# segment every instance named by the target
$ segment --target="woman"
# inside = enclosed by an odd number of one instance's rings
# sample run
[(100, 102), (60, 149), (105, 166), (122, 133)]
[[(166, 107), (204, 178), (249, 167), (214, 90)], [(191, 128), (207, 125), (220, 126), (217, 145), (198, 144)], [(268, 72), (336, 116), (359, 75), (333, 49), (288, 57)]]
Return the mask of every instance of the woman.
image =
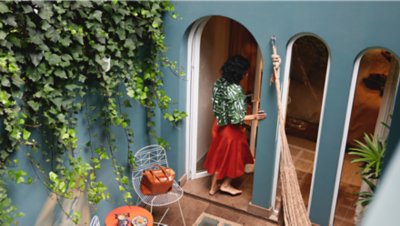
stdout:
[[(245, 130), (242, 125), (245, 120), (259, 120), (265, 118), (265, 113), (259, 114), (246, 115), (245, 97), (242, 90), (240, 83), (243, 77), (247, 75), (247, 71), (249, 67), (249, 62), (244, 58), (240, 56), (235, 56), (228, 59), (221, 68), (222, 76), (215, 83), (213, 89), (213, 111), (216, 118), (212, 130), (212, 141), (205, 161), (204, 166), (212, 176), (211, 185), (209, 194), (214, 195), (218, 190), (233, 195), (237, 195), (242, 193), (242, 191), (231, 186), (231, 180), (241, 176), (244, 172), (245, 165), (254, 163), (245, 134)], [(221, 186), (216, 182), (223, 179)]]

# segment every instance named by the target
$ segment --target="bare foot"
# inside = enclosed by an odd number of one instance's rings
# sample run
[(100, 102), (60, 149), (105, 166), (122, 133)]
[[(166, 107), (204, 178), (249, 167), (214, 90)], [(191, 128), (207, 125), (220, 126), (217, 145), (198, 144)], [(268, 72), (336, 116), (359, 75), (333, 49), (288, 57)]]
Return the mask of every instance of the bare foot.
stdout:
[(212, 196), (213, 195), (218, 192), (219, 189), (220, 191), (220, 185), (216, 185), (215, 187), (210, 189), (209, 194), (210, 195)]
[(237, 195), (241, 194), (242, 192), (242, 190), (237, 189), (231, 186), (221, 186), (220, 189), (222, 191), (229, 194), (234, 196)]

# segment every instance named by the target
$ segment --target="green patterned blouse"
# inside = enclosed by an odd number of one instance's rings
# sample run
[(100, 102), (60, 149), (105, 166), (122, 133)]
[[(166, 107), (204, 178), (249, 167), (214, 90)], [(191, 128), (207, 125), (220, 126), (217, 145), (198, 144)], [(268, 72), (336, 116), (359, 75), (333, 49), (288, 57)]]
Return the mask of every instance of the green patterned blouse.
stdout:
[(222, 77), (216, 81), (213, 88), (213, 95), (212, 99), (213, 103), (213, 111), (216, 118), (219, 126), (223, 126), (229, 124), (239, 124), (243, 123), (246, 111), (245, 98), (241, 86), (236, 84), (231, 84), (229, 83)]

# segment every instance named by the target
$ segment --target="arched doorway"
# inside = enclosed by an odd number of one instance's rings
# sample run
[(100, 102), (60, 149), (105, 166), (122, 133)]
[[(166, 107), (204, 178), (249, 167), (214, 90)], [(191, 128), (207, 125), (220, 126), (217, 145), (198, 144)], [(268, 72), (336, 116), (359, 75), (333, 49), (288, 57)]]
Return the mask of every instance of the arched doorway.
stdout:
[[(241, 85), (246, 96), (247, 110), (249, 114), (258, 112), (259, 108), (262, 70), (262, 59), (261, 52), (256, 41), (249, 31), (241, 24), (229, 18), (220, 16), (213, 16), (205, 18), (194, 23), (191, 28), (188, 39), (188, 77), (189, 83), (187, 93), (187, 111), (189, 114), (186, 139), (187, 143), (187, 167), (186, 171), (189, 180), (203, 179), (208, 176), (203, 166), (204, 161), (211, 141), (211, 130), (214, 117), (212, 110), (211, 94), (214, 82), (220, 77), (220, 69), (224, 62), (231, 56), (239, 54), (247, 58), (250, 63), (249, 76), (242, 80)], [(238, 183), (243, 191), (242, 200), (246, 200), (246, 206), (251, 198), (252, 186), (253, 182), (251, 172)], [(256, 154), (257, 121), (245, 125), (250, 147), (255, 158)]]
[[(290, 65), (285, 75), (285, 80), (286, 88), (283, 94), (286, 97), (283, 103), (286, 107), (285, 128), (292, 157), (296, 170), (304, 204), (307, 206), (310, 200), (311, 189), (315, 159), (318, 151), (319, 131), (323, 114), (323, 107), (325, 95), (325, 90), (329, 65), (329, 52), (327, 46), (316, 36), (309, 34), (304, 34), (293, 39), (288, 46), (288, 65)], [(276, 205), (279, 209), (279, 200)]]
[(355, 140), (364, 141), (364, 134), (370, 134), (382, 141), (387, 140), (388, 130), (387, 126), (391, 124), (391, 115), (393, 111), (394, 103), (394, 99), (397, 93), (399, 77), (399, 62), (396, 56), (384, 49), (378, 48), (366, 50), (356, 61), (349, 101), (348, 112), (344, 134), (344, 139), (341, 150), (343, 163), (339, 164), (341, 168), (341, 173), (340, 180), (337, 184), (338, 189), (335, 198), (336, 201), (335, 206), (334, 225), (356, 225), (357, 219), (363, 208), (357, 203), (358, 197), (358, 192), (368, 190), (368, 186), (362, 182), (362, 177), (358, 163), (351, 163), (357, 157), (349, 154), (349, 148), (356, 146)]

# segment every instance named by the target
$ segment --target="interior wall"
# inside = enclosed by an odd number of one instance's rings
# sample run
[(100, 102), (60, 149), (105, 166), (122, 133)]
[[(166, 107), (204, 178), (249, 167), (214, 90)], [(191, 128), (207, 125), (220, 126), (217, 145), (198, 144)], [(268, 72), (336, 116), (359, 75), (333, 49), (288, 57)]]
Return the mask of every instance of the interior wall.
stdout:
[(201, 39), (200, 63), (199, 96), (198, 120), (197, 155), (197, 160), (201, 159), (207, 152), (211, 142), (211, 131), (214, 118), (212, 110), (212, 90), (214, 82), (220, 77), (220, 69), (221, 67), (228, 57), (230, 26), (230, 20), (225, 17), (220, 17), (216, 16), (211, 18), (207, 23), (203, 31)]
[(320, 118), (321, 109), (325, 80), (326, 71), (328, 60), (328, 51), (324, 44), (317, 38), (310, 36), (304, 36), (295, 41), (293, 47), (292, 60), (290, 72), (290, 87), (289, 96), (292, 101), (288, 104), (287, 115), (298, 118), (309, 122), (318, 123)]
[(317, 139), (319, 122), (320, 120), (323, 98), (328, 61), (328, 49), (322, 41), (313, 36), (304, 36), (299, 38), (294, 42), (292, 50), (292, 56), (290, 68), (290, 80), (286, 119), (286, 132), (291, 135), (297, 136), (309, 139), (315, 142)]

